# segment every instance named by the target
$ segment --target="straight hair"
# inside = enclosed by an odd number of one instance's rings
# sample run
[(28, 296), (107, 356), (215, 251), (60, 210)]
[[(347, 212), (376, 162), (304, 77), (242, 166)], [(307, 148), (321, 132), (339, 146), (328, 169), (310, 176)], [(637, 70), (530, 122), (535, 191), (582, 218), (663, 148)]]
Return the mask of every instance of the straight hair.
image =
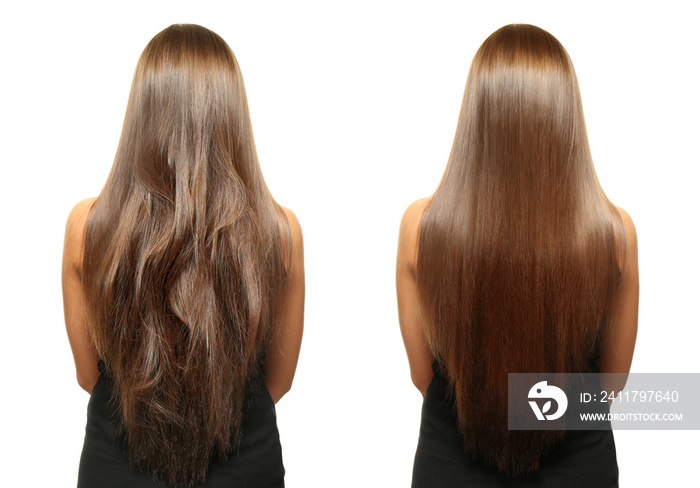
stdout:
[(587, 137), (578, 84), (571, 60), (562, 45), (548, 32), (530, 25), (515, 24), (496, 30), (479, 48), (470, 67), (454, 142), (443, 177), (422, 218), (416, 271), (421, 321), (430, 350), (449, 379), (457, 420), (469, 455), (481, 463), (518, 477), (536, 470), (543, 458), (562, 440), (565, 431), (508, 431), (508, 373), (581, 373), (595, 370), (601, 337), (612, 321), (624, 259), (624, 227), (616, 207), (607, 199), (595, 174)]

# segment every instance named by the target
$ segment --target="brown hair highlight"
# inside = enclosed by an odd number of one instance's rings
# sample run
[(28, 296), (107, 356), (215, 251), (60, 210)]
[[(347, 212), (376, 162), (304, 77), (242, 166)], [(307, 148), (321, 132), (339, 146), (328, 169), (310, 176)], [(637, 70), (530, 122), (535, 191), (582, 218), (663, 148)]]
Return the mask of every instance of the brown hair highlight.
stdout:
[(493, 33), (478, 50), (470, 68), (453, 146), (443, 178), (422, 217), (416, 274), (421, 321), (431, 352), (449, 378), (459, 425), (469, 453), (483, 463), (515, 476), (532, 472), (563, 437), (563, 431), (511, 431), (507, 429), (508, 372), (584, 372), (593, 371), (602, 330), (610, 326), (624, 257), (624, 229), (619, 213), (604, 195), (593, 168), (575, 71), (566, 50), (550, 33), (531, 25), (507, 25)]
[(285, 297), (291, 242), (288, 220), (267, 189), (258, 162), (243, 81), (236, 58), (222, 37), (198, 25), (177, 24), (164, 29), (149, 42), (140, 58), (135, 71), (119, 145), (109, 177), (88, 216), (82, 278), (88, 326), (98, 354), (106, 365), (132, 461), (174, 484), (204, 481), (212, 456), (225, 457), (235, 449), (240, 438), (243, 401), (258, 371), (275, 324), (278, 305)]

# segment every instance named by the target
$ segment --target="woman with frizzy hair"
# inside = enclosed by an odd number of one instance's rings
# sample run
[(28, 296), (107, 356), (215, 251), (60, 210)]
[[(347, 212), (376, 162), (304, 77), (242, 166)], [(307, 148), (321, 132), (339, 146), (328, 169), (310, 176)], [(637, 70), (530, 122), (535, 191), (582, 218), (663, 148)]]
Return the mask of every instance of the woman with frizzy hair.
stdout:
[(531, 25), (508, 25), (494, 32), (479, 48), (470, 68), (453, 146), (442, 180), (432, 197), (413, 202), (402, 218), (397, 261), (397, 287), (400, 324), (414, 384), (424, 396), (420, 436), (413, 469), (413, 488), (456, 486), (618, 486), (618, 469), (612, 430), (508, 431), (508, 373), (620, 373), (621, 383), (601, 385), (607, 391), (620, 391), (630, 367), (637, 333), (638, 279), (636, 232), (630, 216), (607, 199), (597, 179), (589, 149), (578, 85), (571, 60), (562, 45), (550, 33)]
[(66, 227), (62, 276), (66, 325), (80, 386), (92, 394), (88, 405), (86, 435), (79, 468), (78, 487), (181, 485), (283, 487), (284, 472), (274, 404), (291, 388), (302, 336), (304, 296), (303, 248), (300, 226), (293, 213), (277, 204), (266, 187), (257, 158), (243, 80), (235, 56), (222, 38), (199, 25), (175, 25), (166, 28), (148, 43), (137, 64), (116, 157), (100, 196), (79, 202), (70, 213)]

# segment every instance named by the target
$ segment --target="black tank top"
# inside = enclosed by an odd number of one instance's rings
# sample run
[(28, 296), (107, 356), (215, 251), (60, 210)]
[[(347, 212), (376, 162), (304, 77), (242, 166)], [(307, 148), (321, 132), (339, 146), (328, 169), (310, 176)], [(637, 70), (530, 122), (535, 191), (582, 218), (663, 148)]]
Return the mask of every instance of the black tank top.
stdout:
[[(209, 488), (257, 487), (262, 488), (284, 488), (284, 471), (274, 403), (265, 385), (263, 374), (258, 374), (255, 385), (248, 394), (243, 411), (242, 440), (237, 454), (231, 454), (225, 462), (212, 462), (206, 481), (202, 486)], [(105, 370), (104, 365), (101, 361), (97, 364), (101, 374), (92, 392), (87, 409), (87, 421), (85, 439), (79, 467), (78, 488), (145, 487), (166, 487), (166, 483), (155, 481), (149, 473), (140, 471), (131, 465), (124, 437), (118, 435), (118, 411), (111, 401), (111, 384)]]
[(434, 366), (435, 375), (426, 393), (423, 405), (419, 439), (414, 462), (412, 488), (491, 487), (550, 487), (555, 488), (595, 487), (599, 488), (618, 487), (618, 470), (614, 439), (612, 430), (568, 431), (562, 447), (542, 464), (538, 470), (527, 477), (516, 480), (495, 470), (486, 468), (470, 460), (466, 453), (463, 437), (458, 429), (455, 410), (448, 399), (449, 382), (440, 372), (441, 368)]

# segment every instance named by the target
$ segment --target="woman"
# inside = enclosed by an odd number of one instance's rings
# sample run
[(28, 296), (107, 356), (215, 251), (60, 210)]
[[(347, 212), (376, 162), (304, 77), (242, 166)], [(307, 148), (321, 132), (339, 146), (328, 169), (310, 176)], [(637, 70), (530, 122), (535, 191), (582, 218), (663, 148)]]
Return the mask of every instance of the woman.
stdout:
[(80, 386), (91, 394), (85, 440), (79, 471), (79, 486), (144, 486), (204, 483), (208, 486), (283, 486), (284, 474), (274, 404), (289, 390), (295, 372), (302, 334), (304, 293), (303, 249), (300, 226), (293, 213), (275, 203), (264, 182), (257, 158), (243, 82), (236, 59), (223, 38), (198, 25), (172, 25), (155, 36), (146, 47), (136, 67), (120, 141), (109, 177), (99, 196), (78, 202), (67, 220), (63, 265), (63, 287), (66, 324)]
[[(629, 373), (636, 336), (638, 295), (636, 228), (625, 211), (611, 204), (601, 189), (592, 164), (576, 76), (567, 52), (551, 34), (531, 25), (508, 25), (496, 31), (481, 45), (471, 65), (453, 146), (443, 178), (432, 197), (413, 202), (402, 218), (397, 263), (397, 287), (400, 324), (414, 384), (424, 396), (420, 437), (414, 465), (413, 486), (617, 486), (618, 472), (612, 431), (508, 431), (508, 373), (538, 372), (567, 373), (580, 372)], [(619, 391), (625, 384), (602, 384), (604, 389)]]

